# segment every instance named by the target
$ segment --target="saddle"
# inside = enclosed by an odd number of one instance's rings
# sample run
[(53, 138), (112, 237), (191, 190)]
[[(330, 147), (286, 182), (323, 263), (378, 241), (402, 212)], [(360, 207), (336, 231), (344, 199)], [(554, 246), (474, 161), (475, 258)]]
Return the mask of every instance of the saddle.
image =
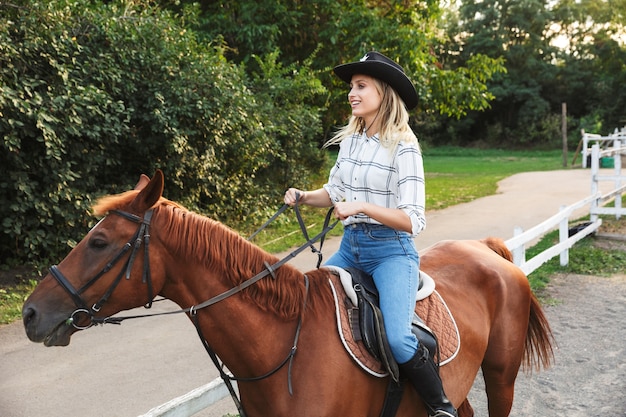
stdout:
[[(383, 316), (379, 307), (379, 295), (372, 276), (360, 270), (347, 267), (346, 271), (351, 275), (353, 288), (356, 294), (357, 304), (348, 311), (350, 325), (355, 341), (362, 340), (367, 349), (384, 367), (395, 382), (399, 382), (399, 368), (391, 352), (386, 335)], [(417, 314), (414, 314), (412, 330), (420, 344), (424, 344), (434, 356), (438, 350), (438, 343), (434, 333)], [(420, 279), (420, 284), (424, 283)]]
[[(371, 276), (355, 269), (347, 270), (332, 266), (324, 266), (333, 273), (329, 282), (335, 299), (337, 322), (337, 326), (344, 346), (348, 352), (363, 369), (375, 376), (385, 376), (392, 374), (394, 366), (384, 331), (384, 322), (378, 306), (378, 292)], [(455, 321), (444, 300), (436, 290), (433, 278), (420, 270), (420, 284), (417, 296), (416, 312), (413, 318), (413, 331), (420, 343), (424, 343), (430, 352), (436, 353), (440, 367), (450, 362), (456, 355), (460, 347), (460, 338)]]
[[(332, 266), (325, 266), (331, 273), (329, 283), (334, 298), (338, 333), (346, 351), (360, 368), (371, 375), (380, 378), (391, 376), (380, 417), (391, 417), (395, 415), (401, 399), (403, 390), (403, 381), (399, 377), (399, 369), (390, 351), (384, 329), (384, 320), (378, 306), (378, 292), (371, 276), (359, 270), (353, 269), (346, 270)], [(420, 342), (425, 344), (430, 352), (436, 352), (436, 360), (441, 367), (455, 358), (460, 348), (460, 337), (456, 323), (444, 300), (436, 290), (433, 278), (420, 270), (420, 286), (417, 296), (416, 312), (413, 319), (413, 331)], [(434, 334), (439, 334), (439, 340)]]

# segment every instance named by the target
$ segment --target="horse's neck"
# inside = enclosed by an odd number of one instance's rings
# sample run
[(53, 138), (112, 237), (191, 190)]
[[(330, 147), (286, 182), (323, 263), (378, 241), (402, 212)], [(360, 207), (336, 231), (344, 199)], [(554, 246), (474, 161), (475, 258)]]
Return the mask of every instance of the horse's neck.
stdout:
[(164, 295), (183, 305), (195, 305), (235, 286), (263, 270), (265, 262), (274, 263), (276, 258), (248, 242), (233, 231), (220, 223), (192, 213), (182, 219), (170, 223), (182, 222), (182, 225), (170, 230), (184, 230), (173, 238), (166, 234), (165, 238), (161, 239), (164, 253), (174, 254), (166, 264), (167, 284), (170, 294)]
[[(211, 347), (231, 371), (237, 376), (245, 377), (262, 375), (277, 366), (289, 352), (292, 346), (297, 324), (296, 320), (287, 321), (270, 312), (264, 311), (254, 302), (241, 294), (237, 293), (213, 305), (197, 311), (201, 332)], [(195, 297), (193, 304), (197, 305), (216, 295), (196, 285), (195, 290), (190, 291)], [(220, 293), (231, 288), (220, 284)]]
[[(262, 308), (255, 302), (238, 292), (220, 301), (197, 312), (204, 337), (228, 367), (232, 371), (243, 375), (265, 373), (268, 368), (276, 366), (277, 361), (287, 355), (293, 343), (297, 320), (286, 320)], [(205, 263), (193, 259), (193, 256), (177, 258), (175, 264), (170, 265), (167, 273), (169, 277), (160, 294), (173, 301), (183, 308), (199, 305), (234, 288), (237, 284), (246, 281), (265, 269), (264, 261), (273, 265), (278, 259), (254, 246), (238, 241), (239, 252), (228, 249), (228, 254), (221, 256), (219, 260)], [(294, 267), (284, 265), (276, 272), (280, 280), (294, 273)], [(268, 275), (261, 280), (274, 279)]]

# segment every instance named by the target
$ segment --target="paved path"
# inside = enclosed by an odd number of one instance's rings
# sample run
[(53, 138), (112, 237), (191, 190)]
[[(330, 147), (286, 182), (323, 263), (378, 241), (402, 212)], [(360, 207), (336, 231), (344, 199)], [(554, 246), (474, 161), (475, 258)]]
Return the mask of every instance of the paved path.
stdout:
[[(143, 414), (153, 407), (211, 381), (218, 375), (198, 340), (193, 327), (185, 317), (181, 315), (128, 321), (120, 326), (110, 325), (75, 334), (69, 347), (49, 348), (29, 342), (20, 323), (0, 327), (0, 417), (76, 417), (80, 416), (131, 417)], [(591, 186), (589, 170), (565, 170), (559, 171), (517, 174), (500, 182), (498, 194), (435, 212), (428, 212), (428, 228), (415, 240), (419, 250), (444, 239), (478, 239), (488, 236), (497, 236), (506, 240), (512, 237), (515, 225), (527, 229), (556, 214), (561, 206), (572, 204), (590, 195)], [(225, 398), (217, 408), (197, 414), (203, 417), (218, 417), (236, 411), (230, 400)], [(306, 251), (292, 261), (300, 270), (314, 269), (316, 258)], [(337, 248), (340, 239), (334, 238), (325, 243), (324, 252), (329, 255)], [(156, 311), (176, 308), (169, 301), (154, 307)], [(579, 216), (586, 215), (584, 208)]]

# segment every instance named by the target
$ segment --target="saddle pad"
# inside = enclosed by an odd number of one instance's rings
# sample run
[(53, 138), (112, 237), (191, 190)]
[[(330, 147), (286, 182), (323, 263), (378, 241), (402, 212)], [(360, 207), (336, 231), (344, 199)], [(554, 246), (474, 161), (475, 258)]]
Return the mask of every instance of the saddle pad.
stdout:
[[(348, 309), (355, 307), (346, 293), (338, 275), (331, 273), (329, 283), (333, 294), (335, 305), (337, 326), (340, 338), (345, 349), (360, 367), (365, 371), (376, 377), (384, 377), (388, 374), (382, 363), (370, 354), (362, 341), (355, 341), (351, 330)], [(441, 360), (440, 366), (447, 364), (457, 355), (460, 347), (460, 337), (456, 323), (444, 300), (436, 290), (432, 296), (420, 301), (416, 305), (416, 312), (426, 324), (437, 336)]]
[(455, 358), (460, 348), (460, 335), (455, 320), (446, 303), (437, 290), (435, 290), (432, 295), (416, 303), (416, 313), (437, 336), (440, 358), (440, 366), (447, 364)]

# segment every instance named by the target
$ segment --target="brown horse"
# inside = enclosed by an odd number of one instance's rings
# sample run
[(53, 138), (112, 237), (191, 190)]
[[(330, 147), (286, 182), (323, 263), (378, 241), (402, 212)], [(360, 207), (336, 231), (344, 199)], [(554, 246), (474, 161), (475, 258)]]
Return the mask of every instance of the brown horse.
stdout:
[[(362, 371), (345, 351), (335, 328), (333, 299), (328, 282), (329, 271), (323, 267), (304, 274), (288, 264), (269, 272), (279, 259), (263, 251), (220, 223), (193, 213), (162, 197), (164, 175), (158, 170), (153, 179), (143, 176), (134, 190), (101, 199), (94, 208), (96, 214), (107, 214), (39, 285), (23, 305), (23, 319), (28, 337), (47, 346), (68, 344), (73, 333), (120, 311), (151, 303), (154, 293), (177, 302), (197, 322), (205, 339), (236, 378), (267, 376), (259, 380), (238, 382), (240, 397), (247, 416), (380, 416), (389, 378), (379, 378)], [(438, 291), (447, 302), (456, 319), (462, 342), (456, 358), (440, 369), (446, 392), (463, 417), (474, 414), (466, 398), (481, 366), (484, 376), (491, 417), (508, 417), (512, 405), (515, 380), (520, 366), (530, 369), (548, 366), (552, 359), (552, 335), (548, 324), (523, 272), (510, 261), (511, 255), (499, 238), (482, 241), (448, 241), (437, 244), (421, 252), (421, 267), (435, 279)], [(406, 388), (396, 416), (427, 416), (422, 403), (411, 388)], [(267, 275), (246, 288), (252, 277), (263, 275)]]

